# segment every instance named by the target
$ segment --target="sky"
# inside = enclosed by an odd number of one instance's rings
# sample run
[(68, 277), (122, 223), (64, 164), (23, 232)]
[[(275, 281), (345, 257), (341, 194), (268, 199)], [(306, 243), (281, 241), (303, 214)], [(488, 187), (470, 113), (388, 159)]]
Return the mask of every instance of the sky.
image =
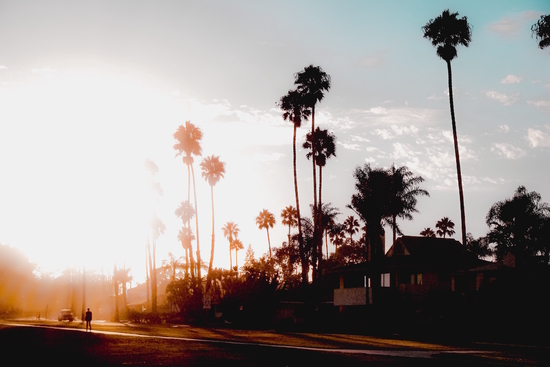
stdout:
[[(155, 211), (167, 228), (157, 242), (157, 267), (168, 254), (184, 255), (176, 236), (182, 224), (173, 212), (187, 196), (187, 170), (173, 148), (176, 128), (189, 120), (203, 131), (202, 156), (195, 159), (200, 245), (203, 261), (209, 261), (212, 222), (210, 187), (201, 176), (198, 164), (206, 156), (217, 155), (226, 165), (226, 175), (214, 188), (215, 223), (214, 266), (229, 268), (228, 243), (220, 228), (231, 220), (240, 228), (239, 236), (246, 249), (250, 244), (257, 258), (268, 251), (267, 232), (256, 227), (255, 218), (265, 208), (275, 215), (277, 224), (270, 231), (271, 247), (280, 246), (289, 230), (281, 224), (281, 209), (295, 204), (292, 163), (292, 125), (283, 120), (275, 102), (294, 87), (294, 74), (309, 65), (320, 66), (331, 78), (332, 86), (316, 109), (316, 126), (332, 131), (337, 139), (337, 157), (328, 161), (323, 173), (323, 200), (340, 210), (339, 222), (354, 213), (347, 207), (354, 192), (353, 170), (369, 162), (373, 167), (405, 166), (422, 177), (431, 197), (420, 197), (413, 221), (399, 222), (404, 234), (415, 235), (445, 216), (456, 223), (454, 239), (460, 240), (460, 212), (449, 108), (446, 66), (420, 28), (446, 9), (467, 17), (473, 31), (470, 47), (458, 46), (458, 57), (452, 61), (454, 99), (463, 178), (467, 231), (478, 237), (488, 233), (484, 218), (493, 203), (511, 197), (519, 185), (541, 194), (544, 202), (550, 201), (550, 49), (540, 50), (530, 28), (542, 14), (550, 13), (549, 1), (347, 1), (12, 1), (0, 0), (0, 243), (20, 249), (43, 270), (56, 273), (71, 265), (110, 272), (114, 263), (131, 267), (136, 283), (145, 278), (145, 245), (151, 213)], [(313, 200), (311, 165), (301, 148), (297, 149), (300, 204), (304, 216)], [(160, 198), (153, 197), (142, 165), (149, 158), (160, 168), (156, 177), (164, 192)], [(299, 146), (303, 142), (307, 129), (307, 123), (298, 131)], [(239, 251), (239, 266), (244, 263), (245, 251)]]

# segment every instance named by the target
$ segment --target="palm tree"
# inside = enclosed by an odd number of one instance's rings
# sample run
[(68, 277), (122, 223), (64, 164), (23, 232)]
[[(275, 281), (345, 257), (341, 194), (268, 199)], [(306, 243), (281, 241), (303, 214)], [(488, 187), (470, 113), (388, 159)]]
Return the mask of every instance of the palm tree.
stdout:
[(259, 228), (260, 229), (265, 228), (267, 232), (268, 244), (269, 248), (270, 258), (272, 257), (269, 234), (269, 228), (273, 228), (273, 227), (275, 223), (275, 218), (272, 213), (270, 213), (267, 209), (263, 209), (256, 218), (256, 224)]
[(118, 283), (118, 276), (119, 272), (115, 264), (114, 266), (112, 279), (114, 288), (115, 298), (115, 310), (114, 321), (119, 322), (120, 320), (119, 308), (118, 301), (119, 290)]
[[(214, 207), (213, 188), (220, 179), (224, 177), (225, 169), (225, 163), (220, 161), (219, 157), (213, 156), (207, 157), (200, 163), (202, 177), (208, 182), (211, 188), (212, 216), (212, 234), (211, 253), (208, 270), (208, 274), (210, 274), (212, 270), (213, 260), (214, 256), (215, 240), (214, 211)], [(207, 282), (207, 286), (211, 283)]]
[(345, 236), (344, 229), (344, 225), (340, 223), (335, 223), (335, 224), (328, 227), (328, 231), (330, 240), (335, 247), (335, 252), (339, 251), (338, 250), (338, 246), (340, 246), (344, 244)]
[(451, 13), (446, 9), (441, 15), (431, 20), (423, 27), (424, 37), (430, 40), (433, 46), (437, 46), (437, 55), (441, 58), (446, 61), (448, 74), (448, 81), (449, 97), (453, 136), (458, 181), (461, 216), (462, 244), (466, 244), (466, 229), (464, 200), (457, 134), (454, 109), (451, 64), (451, 60), (457, 57), (457, 53), (456, 46), (460, 44), (468, 47), (471, 40), (471, 26), (468, 24), (467, 17), (458, 18), (458, 13)]
[(532, 33), (536, 38), (539, 42), (539, 48), (542, 49), (550, 46), (550, 14), (548, 15), (541, 15), (540, 19), (531, 27)]
[[(189, 222), (195, 216), (195, 211), (193, 207), (188, 200), (183, 200), (180, 205), (175, 211), (175, 215), (181, 219), (183, 223), (184, 227), (180, 230), (178, 235), (178, 239), (182, 244), (182, 246), (186, 255), (186, 264), (189, 264), (189, 259), (190, 257), (191, 271), (191, 275), (193, 279), (195, 275), (194, 259), (193, 257), (192, 246), (192, 242), (195, 238), (189, 226)], [(186, 273), (189, 274), (187, 267), (186, 269)]]
[(412, 214), (418, 212), (416, 208), (417, 201), (416, 196), (422, 195), (429, 196), (428, 192), (418, 187), (418, 185), (425, 180), (420, 176), (414, 176), (412, 172), (405, 166), (397, 168), (392, 164), (388, 171), (391, 181), (391, 200), (389, 205), (390, 215), (390, 225), (393, 231), (393, 240), (392, 244), (394, 244), (396, 240), (396, 234), (401, 232), (396, 222), (397, 217), (404, 219), (411, 220), (413, 219)]
[(343, 224), (343, 231), (348, 234), (349, 234), (349, 240), (350, 246), (353, 242), (353, 235), (358, 232), (360, 226), (358, 221), (357, 220), (354, 216), (348, 216), (345, 220)]
[[(329, 75), (324, 72), (320, 66), (309, 65), (302, 71), (295, 74), (295, 80), (294, 84), (297, 85), (297, 91), (303, 96), (303, 102), (307, 108), (311, 109), (312, 123), (311, 134), (315, 134), (315, 105), (322, 100), (326, 91), (327, 93), (331, 86), (331, 79)], [(318, 227), (319, 218), (317, 212), (319, 208), (317, 200), (316, 164), (316, 144), (312, 144), (311, 149), (312, 160), (313, 182), (314, 203), (313, 204), (314, 212), (313, 219), (315, 232), (314, 233), (314, 241), (317, 245), (317, 241), (321, 242), (321, 232)]]
[(241, 240), (237, 238), (235, 238), (232, 243), (232, 247), (235, 251), (236, 263), (236, 268), (238, 273), (238, 264), (237, 251), (240, 250), (245, 249)]
[(175, 257), (172, 253), (173, 252), (168, 252), (168, 259), (163, 259), (162, 264), (162, 269), (164, 273), (169, 272), (170, 274), (170, 279), (171, 281), (175, 281), (176, 277), (176, 271), (184, 267), (182, 264), (182, 257), (178, 258)]
[(195, 266), (194, 261), (191, 242), (195, 239), (191, 229), (186, 227), (182, 227), (178, 233), (178, 239), (181, 243), (185, 253), (186, 259), (185, 269), (186, 271), (186, 275), (189, 275), (189, 264), (191, 268), (191, 277), (194, 279)]
[(455, 224), (447, 217), (443, 217), (441, 220), (437, 221), (436, 225), (435, 226), (437, 229), (437, 235), (444, 238), (448, 235), (451, 236), (455, 233), (454, 228)]
[(421, 236), (428, 237), (436, 237), (436, 235), (434, 231), (429, 227), (428, 227), (421, 231), (420, 234)]
[(308, 133), (306, 136), (306, 141), (303, 145), (303, 149), (311, 149), (305, 156), (309, 159), (313, 157), (316, 165), (319, 166), (319, 193), (318, 208), (312, 214), (318, 218), (313, 222), (317, 225), (315, 237), (318, 264), (319, 266), (317, 276), (322, 274), (321, 264), (322, 256), (322, 237), (324, 229), (321, 217), (322, 215), (322, 169), (326, 164), (327, 159), (333, 156), (336, 157), (335, 136), (326, 129), (322, 130), (318, 127), (317, 127), (314, 133)]
[(232, 268), (232, 264), (231, 251), (233, 248), (233, 241), (236, 237), (240, 231), (237, 225), (233, 222), (227, 222), (222, 229), (224, 236), (228, 239), (229, 243), (230, 266), (230, 271)]
[[(299, 91), (295, 90), (293, 91), (289, 91), (287, 95), (283, 96), (278, 103), (279, 108), (284, 112), (282, 116), (285, 121), (289, 121), (293, 123), (293, 167), (294, 183), (296, 204), (297, 218), (301, 218), (298, 192), (296, 154), (296, 134), (297, 130), (301, 125), (302, 120), (308, 121), (307, 120), (311, 113), (311, 111), (307, 108)], [(304, 290), (307, 285), (307, 273), (308, 267), (305, 252), (305, 248), (301, 224), (301, 220), (297, 220), (298, 224), (298, 240), (300, 256), (302, 267), (302, 283)]]
[[(328, 259), (328, 235), (330, 231), (336, 224), (335, 219), (340, 213), (337, 208), (334, 207), (333, 208), (330, 203), (327, 204), (323, 204), (320, 211), (321, 219), (321, 227), (324, 231), (325, 242), (326, 248), (326, 255)], [(319, 263), (322, 259), (322, 255), (319, 256)]]
[(282, 220), (282, 224), (284, 225), (288, 225), (289, 229), (288, 236), (288, 244), (290, 244), (291, 240), (291, 228), (297, 226), (297, 210), (292, 206), (288, 206), (282, 210), (281, 214)]
[(184, 164), (186, 164), (188, 169), (188, 202), (190, 199), (190, 178), (193, 177), (193, 185), (196, 229), (197, 251), (197, 269), (199, 282), (201, 278), (201, 274), (199, 234), (197, 202), (193, 162), (194, 162), (193, 155), (201, 156), (201, 147), (200, 142), (202, 138), (202, 131), (189, 121), (185, 121), (185, 125), (180, 125), (173, 136), (177, 141), (173, 148), (179, 152), (175, 155), (178, 156), (185, 152), (185, 154), (182, 159)]

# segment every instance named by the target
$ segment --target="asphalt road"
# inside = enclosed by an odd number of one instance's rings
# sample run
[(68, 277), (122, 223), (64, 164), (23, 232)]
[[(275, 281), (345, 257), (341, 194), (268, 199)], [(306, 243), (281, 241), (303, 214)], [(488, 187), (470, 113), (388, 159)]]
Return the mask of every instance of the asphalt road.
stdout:
[(530, 365), (535, 366), (548, 365), (548, 348), (538, 347), (491, 345), (482, 345), (475, 348), (469, 348), (351, 335), (325, 335), (301, 333), (278, 333), (267, 331), (246, 331), (219, 329), (157, 327), (117, 324), (94, 324), (94, 332), (85, 332), (82, 323), (34, 322), (12, 322), (2, 321), (0, 325), (0, 352), (5, 363), (0, 360), (1, 365), (9, 365), (100, 366), (142, 365), (183, 366), (324, 366), (457, 366), (513, 365), (517, 366)]

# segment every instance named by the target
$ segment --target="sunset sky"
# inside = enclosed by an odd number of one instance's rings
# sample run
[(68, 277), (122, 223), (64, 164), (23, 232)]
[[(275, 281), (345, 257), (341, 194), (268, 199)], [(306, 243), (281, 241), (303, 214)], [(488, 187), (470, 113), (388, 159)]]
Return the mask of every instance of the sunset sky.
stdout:
[[(316, 124), (333, 132), (337, 138), (337, 157), (329, 160), (323, 172), (323, 200), (340, 209), (340, 222), (354, 212), (346, 208), (354, 191), (353, 169), (369, 161), (375, 167), (404, 166), (425, 179), (423, 186), (432, 197), (420, 197), (414, 221), (400, 223), (406, 235), (416, 235), (446, 215), (457, 224), (455, 238), (460, 240), (460, 215), (447, 90), (447, 68), (420, 28), (447, 8), (466, 17), (473, 28), (470, 48), (458, 47), (458, 58), (452, 61), (456, 116), (464, 183), (467, 230), (477, 237), (486, 234), (485, 216), (493, 203), (512, 196), (519, 184), (540, 193), (544, 202), (550, 202), (550, 49), (540, 50), (530, 28), (542, 14), (550, 13), (549, 1), (258, 1), (0, 1), (0, 243), (21, 249), (44, 270), (57, 271), (72, 265), (111, 271), (114, 261), (131, 267), (136, 281), (144, 281), (144, 249), (152, 207), (167, 227), (157, 244), (157, 266), (169, 251), (179, 256), (184, 254), (176, 236), (182, 224), (173, 211), (187, 195), (187, 171), (180, 158), (175, 157), (173, 132), (188, 119), (203, 130), (203, 157), (214, 154), (226, 163), (226, 176), (214, 188), (216, 239), (215, 266), (228, 268), (228, 244), (220, 229), (228, 220), (240, 227), (239, 238), (259, 256), (268, 251), (266, 231), (257, 229), (254, 219), (263, 208), (275, 214), (277, 222), (270, 234), (272, 246), (280, 246), (288, 230), (281, 223), (281, 209), (295, 204), (292, 165), (292, 125), (284, 121), (275, 103), (294, 86), (294, 74), (310, 64), (321, 66), (332, 78), (332, 88), (317, 107)], [(208, 262), (211, 237), (210, 186), (200, 177), (200, 156), (195, 161), (202, 258)], [(301, 148), (298, 153), (298, 177), (303, 216), (312, 202), (311, 165)], [(144, 159), (153, 160), (159, 168), (157, 178), (165, 193), (157, 202), (152, 202), (143, 169)], [(307, 123), (299, 132), (300, 146), (307, 131)], [(239, 266), (244, 263), (245, 251), (239, 252)]]

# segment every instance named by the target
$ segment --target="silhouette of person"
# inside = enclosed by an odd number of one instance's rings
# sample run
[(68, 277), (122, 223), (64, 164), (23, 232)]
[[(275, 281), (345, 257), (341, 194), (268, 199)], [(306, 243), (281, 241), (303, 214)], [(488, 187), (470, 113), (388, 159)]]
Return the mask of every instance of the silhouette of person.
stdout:
[(88, 330), (88, 326), (91, 332), (92, 329), (91, 325), (92, 317), (92, 313), (88, 307), (87, 310), (85, 314), (86, 326), (86, 331)]

